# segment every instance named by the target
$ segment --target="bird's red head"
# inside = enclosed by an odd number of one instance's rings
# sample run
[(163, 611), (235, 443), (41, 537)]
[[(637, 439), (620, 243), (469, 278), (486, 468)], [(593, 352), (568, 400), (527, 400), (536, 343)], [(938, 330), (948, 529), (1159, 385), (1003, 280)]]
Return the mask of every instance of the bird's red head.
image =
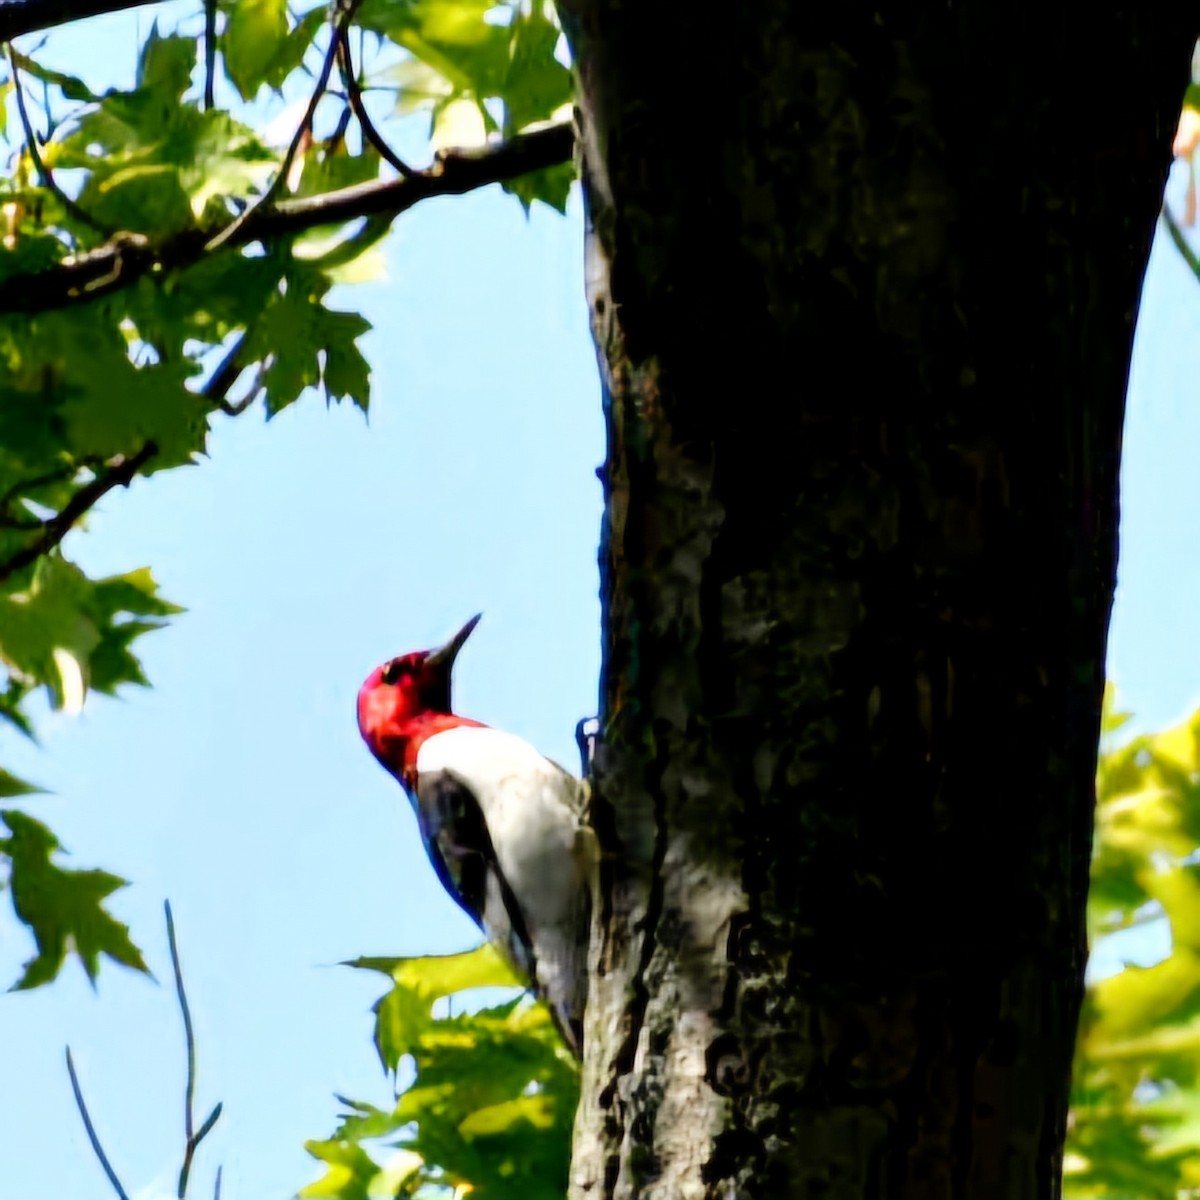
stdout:
[(456, 656), (482, 616), (477, 613), (441, 648), (429, 651), (417, 651), (391, 659), (370, 673), (358, 693), (357, 710), (360, 733), (375, 756), (391, 772), (401, 778), (414, 767), (417, 747), (424, 738), (456, 723), (467, 723), (451, 714), (451, 672)]

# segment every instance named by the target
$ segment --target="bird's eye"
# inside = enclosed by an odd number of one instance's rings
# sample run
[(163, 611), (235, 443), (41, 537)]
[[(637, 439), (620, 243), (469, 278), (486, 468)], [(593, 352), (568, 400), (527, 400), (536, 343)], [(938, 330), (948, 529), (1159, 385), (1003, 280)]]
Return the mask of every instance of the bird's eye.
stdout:
[(407, 674), (401, 663), (397, 660), (393, 660), (384, 667), (381, 677), (381, 681), (386, 685), (395, 685), (403, 675)]

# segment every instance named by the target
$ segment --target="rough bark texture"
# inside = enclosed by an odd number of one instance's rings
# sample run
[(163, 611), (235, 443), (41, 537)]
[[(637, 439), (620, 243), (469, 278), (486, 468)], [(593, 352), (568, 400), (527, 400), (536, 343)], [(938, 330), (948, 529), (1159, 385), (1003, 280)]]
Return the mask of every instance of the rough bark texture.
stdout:
[(1057, 1194), (1073, 1038), (1086, 953), (1083, 922), (1106, 630), (1114, 581), (1120, 429), (1132, 319), (1196, 29), (1194, 11), (1134, 6), (927, 3), (894, 8), (772, 0), (723, 6), (560, 0), (579, 67), (583, 168), (589, 211), (589, 299), (605, 384), (610, 442), (602, 567), (605, 613), (604, 728), (596, 820), (606, 851), (572, 1189), (576, 1197), (1049, 1197)]

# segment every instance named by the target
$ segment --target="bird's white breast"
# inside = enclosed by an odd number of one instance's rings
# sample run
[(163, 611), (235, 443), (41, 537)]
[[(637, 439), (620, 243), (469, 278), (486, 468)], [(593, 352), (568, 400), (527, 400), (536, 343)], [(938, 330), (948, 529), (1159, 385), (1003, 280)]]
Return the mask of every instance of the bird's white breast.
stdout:
[(560, 918), (566, 895), (578, 888), (579, 870), (576, 845), (579, 828), (580, 782), (545, 757), (530, 744), (514, 734), (485, 727), (461, 727), (434, 734), (421, 744), (416, 760), (418, 778), (427, 773), (448, 772), (473, 794), (484, 816), (500, 868), (511, 881), (533, 922)]

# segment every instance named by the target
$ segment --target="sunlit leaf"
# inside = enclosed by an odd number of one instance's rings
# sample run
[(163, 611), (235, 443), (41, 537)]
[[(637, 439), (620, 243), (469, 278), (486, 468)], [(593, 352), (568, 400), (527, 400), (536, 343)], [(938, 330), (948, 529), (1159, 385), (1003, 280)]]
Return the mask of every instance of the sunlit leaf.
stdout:
[(272, 66), (279, 54), (288, 35), (287, 0), (239, 0), (231, 8), (221, 42), (226, 72), (244, 100), (252, 99), (262, 84), (267, 81)]
[(367, 1153), (356, 1145), (343, 1142), (310, 1140), (305, 1143), (305, 1149), (314, 1157), (326, 1165), (326, 1172), (322, 1179), (301, 1189), (299, 1195), (303, 1197), (326, 1197), (338, 1200), (368, 1200), (370, 1186), (382, 1170)]

